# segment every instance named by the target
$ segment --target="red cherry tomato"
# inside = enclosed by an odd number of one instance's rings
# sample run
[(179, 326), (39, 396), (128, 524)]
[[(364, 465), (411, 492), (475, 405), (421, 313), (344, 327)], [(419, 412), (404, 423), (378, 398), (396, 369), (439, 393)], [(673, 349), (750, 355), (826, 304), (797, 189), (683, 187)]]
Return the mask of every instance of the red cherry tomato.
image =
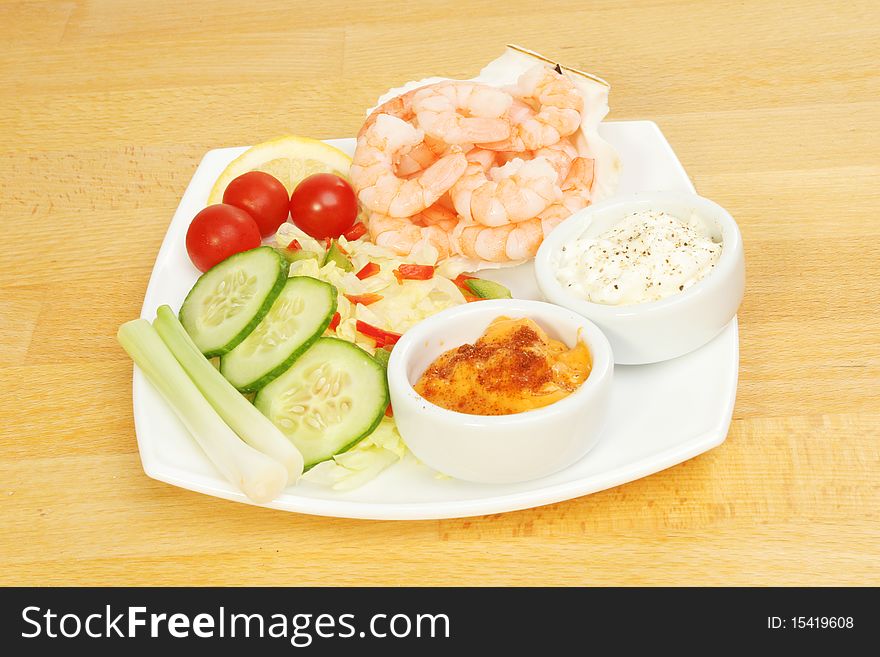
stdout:
[(224, 192), (223, 203), (235, 206), (250, 214), (256, 223), (263, 237), (274, 234), (280, 225), (287, 220), (289, 208), (289, 199), (286, 189), (283, 184), (270, 174), (260, 171), (251, 171), (236, 178), (229, 183)]
[(225, 204), (215, 204), (205, 208), (195, 216), (188, 229), (186, 237), (186, 248), (192, 262), (200, 271), (204, 272), (233, 254), (260, 246), (261, 240), (259, 228), (253, 218), (246, 212), (236, 207)]
[(333, 174), (322, 173), (311, 175), (300, 182), (291, 195), (290, 212), (293, 223), (305, 232), (316, 239), (337, 238), (351, 228), (357, 216), (357, 201), (354, 191), (347, 181)]

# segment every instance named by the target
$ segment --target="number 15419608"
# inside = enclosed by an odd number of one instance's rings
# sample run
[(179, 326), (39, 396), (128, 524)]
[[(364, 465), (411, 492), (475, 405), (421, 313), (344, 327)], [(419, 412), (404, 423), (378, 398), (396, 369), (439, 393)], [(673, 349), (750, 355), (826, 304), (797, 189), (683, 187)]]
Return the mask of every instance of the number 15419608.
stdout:
[(767, 619), (767, 625), (768, 629), (850, 629), (854, 627), (854, 617), (797, 616), (784, 618), (776, 616), (769, 616)]

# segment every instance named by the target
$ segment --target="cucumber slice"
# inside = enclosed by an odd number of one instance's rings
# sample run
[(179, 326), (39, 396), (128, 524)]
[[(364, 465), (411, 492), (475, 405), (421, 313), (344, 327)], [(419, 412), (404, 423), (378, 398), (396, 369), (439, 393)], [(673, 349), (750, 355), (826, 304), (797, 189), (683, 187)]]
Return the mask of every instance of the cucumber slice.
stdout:
[(303, 455), (306, 469), (350, 449), (373, 431), (381, 421), (388, 404), (389, 396), (384, 369), (366, 352), (354, 344), (340, 339), (322, 337), (285, 372), (260, 390), (255, 399), (255, 405), (287, 435)]
[(353, 265), (348, 257), (341, 250), (336, 241), (333, 241), (324, 258), (322, 266), (327, 264), (329, 262), (333, 262), (340, 268), (347, 272), (353, 271)]
[(466, 280), (465, 283), (470, 290), (477, 296), (483, 299), (491, 299), (512, 298), (510, 290), (504, 286), (497, 282), (485, 279), (474, 278)]
[(259, 323), (283, 288), (287, 278), (287, 268), (283, 259), (273, 247), (263, 246), (233, 255), (214, 266), (199, 278), (184, 300), (179, 313), (180, 320), (187, 332), (205, 356), (209, 358), (227, 353), (242, 341)]
[(336, 311), (337, 291), (333, 285), (307, 276), (296, 276), (288, 279), (283, 289), (259, 324), (243, 341), (221, 358), (221, 372), (233, 386), (243, 392), (258, 390), (282, 373), (324, 333)]

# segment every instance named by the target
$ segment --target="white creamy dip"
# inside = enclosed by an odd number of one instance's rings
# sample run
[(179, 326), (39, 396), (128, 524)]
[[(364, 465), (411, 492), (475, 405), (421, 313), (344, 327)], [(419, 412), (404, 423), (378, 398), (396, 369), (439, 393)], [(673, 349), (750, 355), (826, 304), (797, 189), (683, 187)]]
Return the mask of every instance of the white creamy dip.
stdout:
[(694, 214), (687, 221), (661, 211), (647, 210), (630, 213), (610, 229), (594, 238), (580, 237), (566, 244), (561, 248), (557, 265), (557, 279), (568, 291), (590, 302), (611, 305), (627, 305), (659, 300), (685, 290), (707, 275), (718, 261), (722, 246), (711, 238), (704, 222)]

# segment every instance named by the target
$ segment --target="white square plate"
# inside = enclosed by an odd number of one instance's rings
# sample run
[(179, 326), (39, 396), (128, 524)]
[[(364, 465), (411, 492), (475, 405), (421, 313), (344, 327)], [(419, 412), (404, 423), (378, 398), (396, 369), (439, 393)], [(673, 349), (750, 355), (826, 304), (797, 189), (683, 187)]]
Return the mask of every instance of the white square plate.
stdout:
[[(268, 506), (277, 509), (318, 515), (378, 519), (434, 519), (497, 513), (552, 503), (581, 496), (643, 477), (693, 457), (722, 443), (728, 431), (735, 399), (739, 361), (736, 318), (718, 337), (697, 351), (674, 360), (651, 365), (616, 367), (610, 415), (602, 440), (586, 457), (566, 470), (538, 480), (518, 484), (485, 485), (437, 477), (436, 473), (409, 456), (353, 492), (338, 492), (305, 482), (290, 488)], [(133, 382), (134, 417), (140, 454), (145, 471), (152, 478), (195, 491), (247, 504), (247, 498), (219, 475), (159, 395), (136, 367)], [(225, 148), (208, 152), (197, 169), (172, 220), (153, 269), (141, 315), (151, 321), (158, 306), (166, 303), (177, 309), (198, 276), (185, 251), (184, 237), (191, 219), (206, 203), (207, 195), (219, 173), (245, 148)], [(599, 131), (619, 152), (624, 167), (619, 192), (670, 190), (694, 191), (692, 183), (656, 124), (646, 121), (603, 123)], [(508, 285), (516, 298), (540, 298), (530, 263), (513, 269), (489, 272), (485, 275)], [(354, 139), (328, 140), (331, 144), (352, 154)]]

